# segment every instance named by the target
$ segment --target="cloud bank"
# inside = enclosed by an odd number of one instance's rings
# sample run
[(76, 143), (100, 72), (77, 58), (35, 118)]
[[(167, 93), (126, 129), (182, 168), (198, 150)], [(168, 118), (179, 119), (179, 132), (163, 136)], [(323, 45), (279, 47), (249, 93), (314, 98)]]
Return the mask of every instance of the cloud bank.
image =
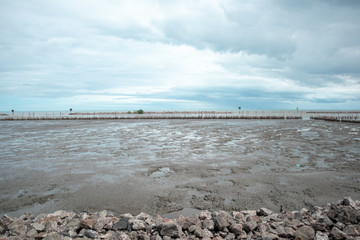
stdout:
[(142, 1), (138, 0), (124, 1), (109, 0), (99, 1), (92, 0), (60, 1), (33, 0), (27, 1), (0, 1), (0, 110), (5, 111), (15, 108), (21, 110), (65, 110), (69, 108), (88, 110), (130, 110), (140, 108), (152, 110), (231, 110), (241, 106), (245, 109), (294, 109), (298, 107), (305, 109), (360, 109), (360, 1), (341, 0), (295, 1), (278, 0), (218, 1), (172, 1), (158, 0)]

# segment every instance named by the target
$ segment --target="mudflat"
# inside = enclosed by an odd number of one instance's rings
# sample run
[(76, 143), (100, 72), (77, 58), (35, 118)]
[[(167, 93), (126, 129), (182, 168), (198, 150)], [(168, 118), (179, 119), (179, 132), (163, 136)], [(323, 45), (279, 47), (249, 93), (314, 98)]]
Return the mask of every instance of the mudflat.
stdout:
[(312, 205), (321, 205), (349, 196), (354, 199), (360, 199), (360, 124), (303, 120), (89, 120), (43, 121), (0, 121), (0, 214), (10, 214), (16, 217), (27, 211), (36, 214), (53, 212), (60, 209), (72, 211), (99, 211), (104, 209), (117, 213), (130, 213), (134, 215), (144, 212), (154, 215), (167, 213), (181, 210), (191, 214), (195, 209), (222, 210), (235, 210), (254, 209), (265, 207), (274, 211), (298, 209)]

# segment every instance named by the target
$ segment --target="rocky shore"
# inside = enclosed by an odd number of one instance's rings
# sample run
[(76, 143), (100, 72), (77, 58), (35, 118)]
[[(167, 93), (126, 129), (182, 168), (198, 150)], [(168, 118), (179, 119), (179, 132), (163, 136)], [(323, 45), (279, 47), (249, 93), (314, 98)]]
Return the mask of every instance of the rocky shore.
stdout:
[(279, 213), (275, 213), (268, 209), (236, 211), (231, 212), (221, 211), (215, 212), (204, 211), (197, 215), (190, 217), (180, 216), (176, 219), (169, 219), (158, 216), (154, 217), (144, 213), (134, 216), (127, 214), (116, 216), (105, 211), (94, 213), (84, 212), (80, 213), (68, 212), (61, 210), (51, 214), (42, 214), (35, 217), (27, 212), (18, 218), (5, 215), (0, 219), (0, 239), (120, 239), (168, 240), (173, 239), (283, 239), (315, 239), (319, 240), (332, 239), (351, 239), (360, 240), (360, 201), (353, 200), (348, 196), (336, 203), (329, 203), (322, 207), (312, 207), (308, 209), (303, 208), (299, 211), (283, 211)]

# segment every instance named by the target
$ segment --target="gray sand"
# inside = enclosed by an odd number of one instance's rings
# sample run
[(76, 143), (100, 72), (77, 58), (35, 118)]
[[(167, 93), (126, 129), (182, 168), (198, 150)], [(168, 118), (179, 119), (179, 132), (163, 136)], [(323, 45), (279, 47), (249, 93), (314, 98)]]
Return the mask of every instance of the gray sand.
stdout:
[(5, 121), (0, 123), (0, 214), (9, 213), (16, 216), (29, 211), (35, 214), (53, 212), (60, 209), (78, 211), (86, 210), (95, 211), (106, 209), (116, 213), (128, 212), (136, 215), (142, 211), (151, 214), (163, 214), (184, 209), (183, 212), (191, 213), (194, 209), (225, 210), (240, 210), (266, 207), (278, 212), (282, 204), (284, 210), (298, 209), (311, 205), (320, 205), (340, 199), (345, 195), (360, 200), (360, 125), (356, 124), (305, 120), (106, 120), (99, 121), (91, 120), (74, 121)]

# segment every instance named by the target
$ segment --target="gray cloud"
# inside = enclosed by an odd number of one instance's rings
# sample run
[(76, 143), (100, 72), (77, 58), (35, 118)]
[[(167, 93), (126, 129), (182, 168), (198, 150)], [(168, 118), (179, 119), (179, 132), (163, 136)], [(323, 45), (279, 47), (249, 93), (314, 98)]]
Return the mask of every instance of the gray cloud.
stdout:
[[(360, 30), (359, 1), (322, 0), (314, 1), (198, 1), (101, 1), (85, 0), (53, 2), (42, 0), (21, 1), (16, 0), (0, 2), (0, 94), (5, 102), (16, 97), (57, 99), (62, 98), (75, 99), (87, 96), (128, 96), (140, 98), (198, 102), (207, 107), (225, 108), (240, 100), (253, 107), (285, 108), (300, 104), (315, 107), (324, 107), (327, 102), (330, 107), (352, 108), (359, 102), (360, 88)], [(163, 104), (153, 101), (152, 107), (156, 108)], [(104, 106), (117, 106), (104, 99), (109, 102)], [(173, 102), (178, 107), (182, 104)]]

